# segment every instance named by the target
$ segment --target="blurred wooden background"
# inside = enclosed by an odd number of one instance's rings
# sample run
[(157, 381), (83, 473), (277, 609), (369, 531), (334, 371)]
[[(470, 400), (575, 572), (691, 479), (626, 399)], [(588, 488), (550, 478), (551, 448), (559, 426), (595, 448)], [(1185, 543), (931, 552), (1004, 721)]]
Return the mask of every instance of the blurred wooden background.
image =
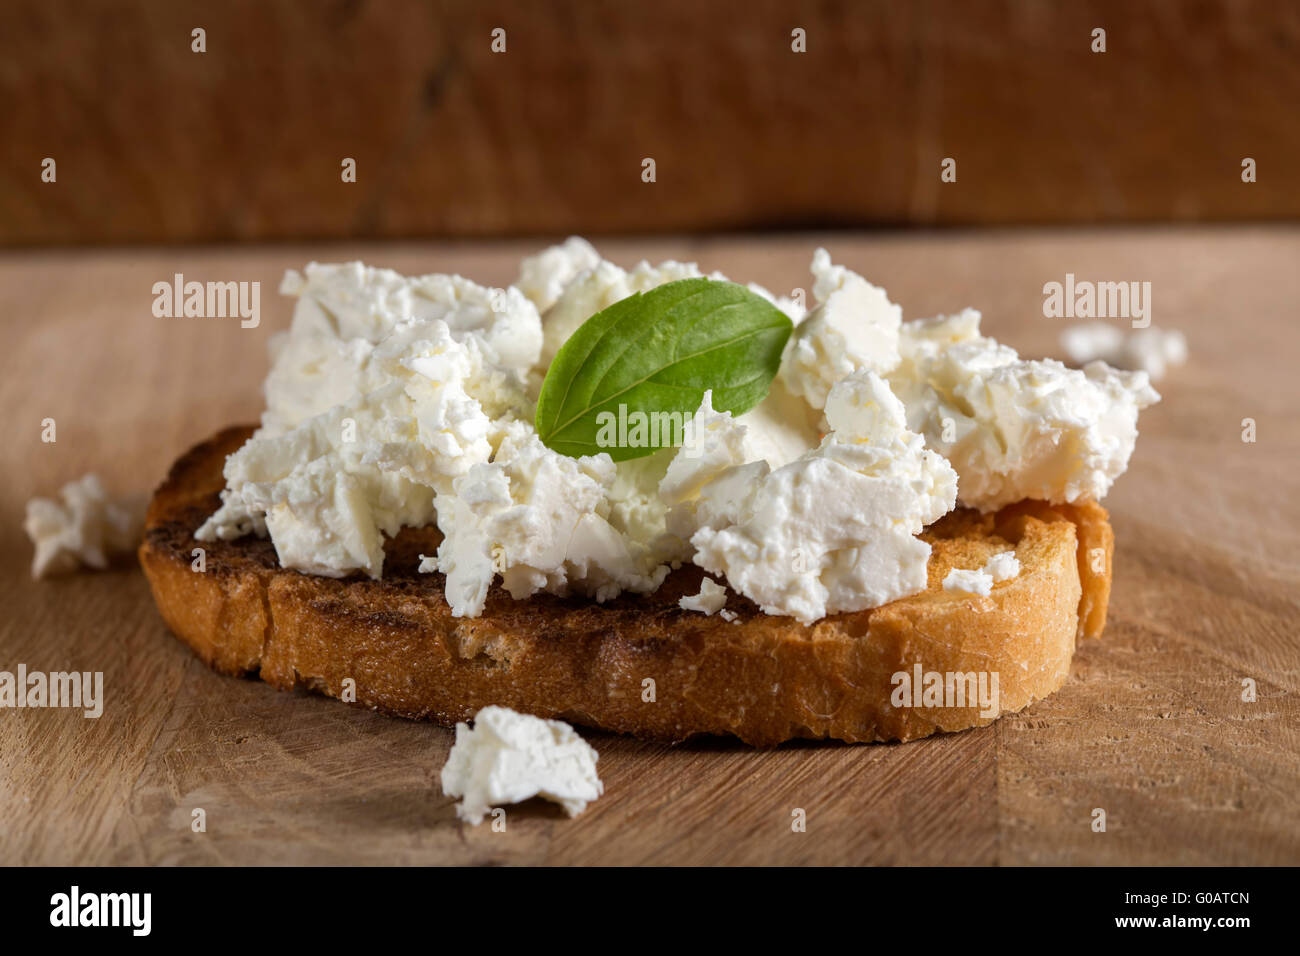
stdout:
[[(1300, 4), (1270, 0), (931, 0), (922, 3), (879, 0), (656, 0), (649, 2), (450, 0), (118, 0), (4, 0), (0, 13), (0, 243), (129, 242), (685, 231), (921, 224), (982, 224), (1159, 220), (1291, 219), (1300, 216)], [(940, 183), (942, 158), (957, 159), (957, 183)], [(357, 160), (357, 183), (341, 182), (342, 158)], [(1241, 182), (1241, 161), (1257, 160), (1258, 183)], [(806, 30), (807, 53), (791, 52), (791, 30)], [(1090, 52), (1095, 27), (1106, 29), (1107, 53)], [(43, 158), (57, 160), (57, 182), (41, 182)], [(206, 30), (206, 53), (191, 52), (191, 30)], [(506, 30), (506, 53), (491, 52), (491, 30)], [(641, 182), (645, 157), (656, 160), (656, 183)]]

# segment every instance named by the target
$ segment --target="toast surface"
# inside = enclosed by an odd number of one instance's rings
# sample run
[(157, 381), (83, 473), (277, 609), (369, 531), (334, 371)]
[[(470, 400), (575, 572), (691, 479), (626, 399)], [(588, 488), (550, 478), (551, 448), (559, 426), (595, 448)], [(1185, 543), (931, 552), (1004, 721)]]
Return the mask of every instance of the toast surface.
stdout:
[[(678, 598), (698, 592), (703, 572), (693, 565), (674, 570), (653, 595), (626, 594), (606, 603), (541, 594), (519, 602), (494, 585), (480, 618), (454, 618), (445, 599), (441, 574), (417, 574), (418, 554), (432, 554), (440, 539), (436, 528), (406, 529), (387, 543), (384, 579), (318, 577), (280, 568), (271, 541), (252, 537), (229, 542), (197, 542), (192, 534), (219, 504), (224, 461), (254, 430), (246, 425), (224, 430), (179, 458), (151, 501), (139, 556), (161, 615), (173, 632), (214, 669), (230, 675), (256, 675), (279, 689), (307, 688), (398, 716), (455, 724), (490, 703), (595, 728), (672, 741), (703, 734), (732, 735), (752, 745), (772, 745), (794, 738), (831, 738), (851, 742), (902, 740), (983, 725), (997, 718), (974, 701), (949, 697), (938, 707), (893, 704), (896, 673), (997, 674), (997, 712), (1015, 712), (1054, 691), (1066, 680), (1077, 637), (1099, 636), (1104, 627), (1114, 541), (1105, 510), (1091, 502), (1064, 507), (1026, 500), (989, 515), (958, 508), (921, 535), (932, 544), (927, 590), (869, 611), (831, 615), (811, 625), (765, 614), (745, 597), (729, 591), (727, 605), (736, 621), (680, 609)], [(980, 568), (991, 554), (1014, 548), (1023, 569), (1017, 578), (997, 584), (989, 597), (943, 590), (941, 582), (952, 568)], [(193, 550), (203, 547), (205, 571), (195, 571)]]

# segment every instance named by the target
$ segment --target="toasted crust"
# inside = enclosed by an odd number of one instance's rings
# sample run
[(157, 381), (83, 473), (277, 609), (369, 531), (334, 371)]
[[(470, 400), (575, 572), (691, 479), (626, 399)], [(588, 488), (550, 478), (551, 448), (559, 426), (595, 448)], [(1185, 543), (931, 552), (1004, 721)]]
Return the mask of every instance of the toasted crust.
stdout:
[[(225, 429), (178, 460), (151, 502), (139, 557), (167, 626), (215, 670), (234, 675), (256, 674), (277, 688), (305, 687), (337, 698), (354, 689), (356, 703), (398, 716), (455, 723), (490, 703), (617, 732), (676, 741), (700, 734), (733, 735), (753, 745), (773, 745), (792, 738), (833, 738), (851, 742), (906, 740), (990, 723), (978, 706), (893, 706), (894, 675), (901, 672), (997, 673), (1000, 712), (1014, 712), (1058, 689), (1067, 677), (1077, 636), (1098, 636), (1104, 624), (1114, 540), (1104, 510), (1092, 502), (1068, 507), (1026, 501), (989, 515), (959, 508), (922, 535), (933, 545), (926, 591), (869, 611), (834, 615), (808, 626), (763, 613), (747, 599), (730, 592), (727, 607), (739, 616), (734, 623), (677, 607), (680, 596), (698, 592), (703, 571), (690, 565), (673, 572), (654, 595), (624, 595), (605, 604), (541, 595), (520, 602), (493, 586), (481, 618), (454, 618), (444, 596), (441, 574), (416, 574), (417, 554), (433, 552), (439, 536), (435, 529), (406, 529), (388, 543), (384, 579), (328, 579), (281, 569), (269, 540), (197, 543), (192, 533), (218, 504), (224, 458), (248, 439), (251, 427)], [(941, 582), (952, 567), (980, 568), (989, 555), (1013, 547), (1023, 568), (1018, 578), (996, 585), (990, 597), (942, 590)], [(197, 547), (204, 547), (205, 572), (193, 569)]]

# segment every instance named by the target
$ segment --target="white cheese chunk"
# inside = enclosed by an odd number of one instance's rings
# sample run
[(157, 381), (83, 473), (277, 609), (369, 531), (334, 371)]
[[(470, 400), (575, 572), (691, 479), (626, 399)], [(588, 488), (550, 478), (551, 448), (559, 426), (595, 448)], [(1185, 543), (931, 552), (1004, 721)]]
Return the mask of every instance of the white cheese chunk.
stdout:
[(110, 499), (97, 475), (91, 473), (64, 485), (60, 492), (61, 501), (40, 497), (27, 501), (24, 528), (35, 548), (31, 571), (33, 579), (73, 571), (82, 566), (98, 569), (106, 568), (110, 555), (132, 551), (139, 540), (143, 517), (142, 510), (128, 503)]
[(703, 484), (726, 468), (747, 462), (747, 452), (745, 440), (747, 428), (734, 420), (730, 412), (716, 412), (712, 405), (712, 390), (706, 390), (701, 405), (689, 423), (682, 447), (672, 459), (659, 487), (660, 496), (670, 505), (695, 498)]
[(596, 772), (598, 753), (566, 723), (522, 714), (501, 706), (486, 706), (477, 713), (472, 729), (467, 723), (457, 723), (455, 743), (441, 772), (443, 794), (460, 800), (456, 808), (458, 818), (477, 826), (494, 807), (540, 797), (559, 804), (570, 817), (576, 816), (603, 793), (604, 787)]
[(522, 375), (536, 363), (542, 344), (541, 322), (536, 307), (517, 289), (491, 289), (455, 275), (407, 276), (355, 262), (337, 265), (309, 264), (303, 273), (287, 272), (280, 291), (298, 299), (289, 331), (272, 339), (272, 366), (265, 384), (267, 407), (262, 423), (265, 434), (278, 434), (355, 396), (386, 384), (384, 369), (371, 361), (375, 349), (405, 323), (408, 339), (419, 340), (431, 322), (443, 323), (457, 343), (473, 342), (488, 364)]
[(985, 596), (990, 595), (994, 581), (991, 575), (983, 570), (973, 570), (953, 569), (944, 579), (942, 583), (943, 588), (948, 591), (960, 591)]
[(668, 507), (658, 493), (658, 488), (676, 452), (675, 448), (665, 448), (647, 456), (616, 463), (615, 478), (605, 493), (608, 512), (606, 518), (612, 527), (644, 549), (648, 558), (658, 564), (679, 564), (690, 559), (689, 543), (668, 531), (667, 524)]
[(679, 599), (679, 606), (685, 610), (700, 611), (707, 615), (711, 615), (722, 610), (725, 606), (727, 591), (726, 587), (718, 584), (710, 578), (704, 577), (701, 583), (701, 590), (695, 595), (686, 595)]
[(991, 555), (983, 568), (974, 570), (960, 569), (952, 569), (942, 582), (943, 589), (950, 591), (961, 591), (985, 596), (989, 596), (995, 583), (1013, 579), (1019, 575), (1021, 568), (1020, 563), (1013, 550)]
[(475, 341), (457, 342), (445, 322), (437, 320), (421, 324), (400, 324), (372, 353), (377, 377), (386, 383), (278, 434), (259, 433), (226, 460), (222, 506), (195, 534), (199, 540), (231, 539), (252, 532), (269, 532), (283, 566), (337, 578), (359, 569), (376, 578), (382, 574), (382, 534), (393, 535), (403, 526), (433, 523), (435, 493), (451, 491), (453, 481), (493, 453), (488, 433), (493, 424), (473, 390), (491, 406), (508, 406), (522, 395), (520, 380), (490, 368)]
[(581, 237), (571, 236), (566, 241), (525, 259), (521, 263), (519, 276), (514, 285), (543, 313), (557, 301), (571, 282), (582, 273), (595, 267), (601, 260), (599, 253), (591, 244)]
[(1164, 377), (1168, 368), (1184, 364), (1188, 356), (1187, 340), (1181, 332), (1150, 326), (1128, 332), (1105, 322), (1093, 322), (1071, 326), (1063, 331), (1060, 337), (1060, 346), (1072, 364), (1082, 366), (1094, 361), (1101, 361), (1116, 368), (1145, 371), (1153, 383)]
[(813, 291), (818, 304), (793, 332), (783, 354), (780, 377), (791, 392), (802, 397), (815, 409), (823, 409), (830, 389), (838, 380), (855, 371), (864, 369), (883, 374), (897, 365), (901, 308), (889, 301), (885, 292), (846, 268), (833, 265), (826, 249), (817, 249), (814, 256), (811, 269), (815, 279)]
[[(789, 615), (806, 624), (832, 613), (870, 608), (924, 589), (930, 547), (914, 535), (953, 507), (957, 477), (942, 457), (924, 448), (921, 437), (906, 430), (903, 407), (878, 375), (864, 370), (837, 384), (828, 395), (826, 413), (832, 432), (816, 450), (772, 472), (763, 461), (725, 467), (700, 487), (693, 501), (695, 563), (712, 573), (725, 576), (730, 586), (759, 604), (766, 613)], [(667, 488), (671, 498), (695, 487), (698, 473), (691, 481)], [(673, 517), (688, 515), (679, 500)]]
[(983, 570), (992, 577), (994, 582), (1000, 582), (1016, 578), (1020, 573), (1021, 565), (1014, 551), (1004, 551), (990, 556)]
[(979, 312), (967, 310), (955, 316), (905, 323), (900, 340), (901, 363), (887, 378), (906, 408), (908, 427), (924, 435), (928, 446), (946, 456), (960, 476), (959, 498), (963, 504), (989, 511), (1027, 497), (1059, 503), (1102, 498), (1127, 465), (1136, 441), (1138, 412), (1160, 399), (1143, 372), (1118, 372), (1101, 363), (1092, 363), (1080, 372), (1053, 360), (1023, 361), (1013, 350), (979, 334)]
[(756, 406), (738, 417), (736, 421), (745, 426), (746, 453), (750, 460), (764, 460), (775, 470), (818, 446), (820, 439), (818, 420), (821, 416), (802, 399), (790, 391), (782, 379), (778, 378), (772, 382), (768, 395)]
[(606, 494), (615, 477), (615, 467), (607, 454), (573, 459), (547, 448), (526, 423), (512, 422), (506, 428), (491, 462), (475, 465), (436, 500), (437, 522), (444, 535), (436, 561), (424, 560), (419, 571), (439, 570), (446, 575), (446, 594), (454, 616), (479, 616), (489, 587), (497, 574), (513, 599), (524, 599), (542, 589), (562, 596), (574, 590), (604, 602), (625, 589), (645, 593), (655, 590), (669, 570), (649, 548), (623, 534), (606, 520)]

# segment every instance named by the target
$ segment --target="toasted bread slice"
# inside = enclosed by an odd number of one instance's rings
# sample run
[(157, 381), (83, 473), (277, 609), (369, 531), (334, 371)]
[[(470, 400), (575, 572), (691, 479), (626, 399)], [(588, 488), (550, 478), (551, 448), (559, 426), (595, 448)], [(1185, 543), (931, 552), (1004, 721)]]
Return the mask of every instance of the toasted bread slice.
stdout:
[[(494, 586), (481, 618), (453, 618), (438, 574), (417, 574), (418, 553), (433, 553), (439, 539), (437, 529), (406, 529), (388, 543), (384, 579), (329, 579), (280, 568), (270, 540), (199, 543), (192, 534), (218, 504), (224, 459), (250, 436), (251, 427), (229, 428), (183, 455), (152, 499), (139, 555), (159, 610), (170, 628), (215, 670), (234, 675), (256, 674), (277, 688), (304, 687), (391, 714), (452, 724), (491, 704), (617, 732), (676, 741), (700, 734), (733, 735), (752, 745), (773, 745), (792, 738), (833, 738), (849, 742), (905, 740), (987, 724), (1000, 712), (1015, 712), (1063, 685), (1078, 636), (1099, 636), (1104, 625), (1114, 539), (1104, 510), (1094, 503), (1062, 507), (1026, 501), (989, 516), (959, 508), (922, 535), (933, 545), (926, 591), (872, 610), (834, 615), (808, 626), (766, 613), (738, 594), (727, 597), (735, 622), (678, 608), (679, 597), (698, 592), (703, 571), (690, 565), (673, 571), (654, 595), (623, 595), (607, 603), (542, 595), (518, 602)], [(974, 700), (943, 699), (944, 706), (917, 706), (922, 696), (890, 702), (904, 688), (893, 675), (915, 675), (918, 664), (922, 672), (998, 675), (998, 702), (992, 713)], [(941, 582), (951, 568), (981, 568), (992, 553), (1014, 548), (1023, 570), (986, 597), (942, 590)], [(205, 571), (195, 570), (197, 547), (204, 548)]]

